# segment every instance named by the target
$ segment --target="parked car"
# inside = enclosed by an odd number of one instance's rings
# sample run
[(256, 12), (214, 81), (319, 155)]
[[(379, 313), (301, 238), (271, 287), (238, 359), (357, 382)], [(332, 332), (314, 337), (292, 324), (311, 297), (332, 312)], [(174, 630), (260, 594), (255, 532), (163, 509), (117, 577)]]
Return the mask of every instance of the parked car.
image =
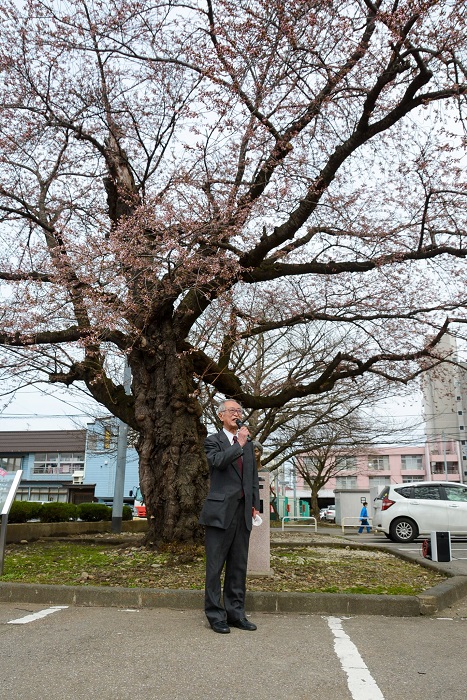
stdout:
[(324, 520), (331, 522), (335, 522), (335, 505), (329, 505), (325, 510), (323, 517)]
[(416, 482), (386, 485), (374, 501), (373, 525), (376, 530), (381, 530), (390, 540), (398, 542), (411, 542), (420, 535), (427, 535), (434, 531), (449, 531), (453, 534), (462, 534), (467, 535), (467, 486), (456, 482), (436, 481)]
[(319, 512), (319, 516), (320, 520), (324, 519), (324, 513), (326, 512), (327, 508), (328, 507), (322, 507)]

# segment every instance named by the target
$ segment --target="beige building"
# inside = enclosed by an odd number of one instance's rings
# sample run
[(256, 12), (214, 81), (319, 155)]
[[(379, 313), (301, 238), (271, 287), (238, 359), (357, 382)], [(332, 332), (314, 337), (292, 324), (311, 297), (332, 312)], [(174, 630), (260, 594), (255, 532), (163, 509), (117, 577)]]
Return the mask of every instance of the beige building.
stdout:
[(455, 337), (446, 334), (439, 344), (439, 351), (446, 357), (446, 361), (423, 375), (422, 386), (426, 441), (426, 458), (435, 479), (446, 473), (452, 481), (456, 474), (461, 481), (467, 481), (467, 456), (466, 433), (467, 405), (467, 365), (459, 361)]

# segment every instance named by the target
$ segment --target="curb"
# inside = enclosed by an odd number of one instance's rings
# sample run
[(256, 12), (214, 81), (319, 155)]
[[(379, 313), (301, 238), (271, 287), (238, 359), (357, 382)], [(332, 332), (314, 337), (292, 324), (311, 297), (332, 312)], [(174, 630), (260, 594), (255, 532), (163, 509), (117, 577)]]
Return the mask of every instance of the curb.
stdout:
[(466, 596), (467, 596), (467, 576), (463, 576), (457, 575), (444, 581), (432, 588), (417, 596), (419, 602), (421, 615), (432, 615), (450, 606)]
[[(467, 576), (455, 576), (417, 596), (400, 596), (322, 593), (247, 592), (246, 604), (249, 611), (271, 613), (376, 615), (402, 617), (410, 617), (422, 615), (433, 615), (467, 595)], [(31, 603), (50, 605), (64, 604), (88, 607), (153, 608), (194, 609), (203, 610), (204, 592), (200, 590), (180, 590), (137, 588), (118, 588), (90, 586), (75, 586), (9, 583), (0, 582), (0, 602)]]

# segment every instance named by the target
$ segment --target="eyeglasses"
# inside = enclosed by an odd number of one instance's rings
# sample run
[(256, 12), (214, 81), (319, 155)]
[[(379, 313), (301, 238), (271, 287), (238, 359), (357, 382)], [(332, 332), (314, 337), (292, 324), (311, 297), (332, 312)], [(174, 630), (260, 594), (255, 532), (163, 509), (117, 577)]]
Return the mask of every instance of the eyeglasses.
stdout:
[(243, 413), (242, 409), (225, 409), (225, 410), (221, 412), (224, 413), (226, 412), (232, 415), (235, 414), (243, 415), (241, 414)]

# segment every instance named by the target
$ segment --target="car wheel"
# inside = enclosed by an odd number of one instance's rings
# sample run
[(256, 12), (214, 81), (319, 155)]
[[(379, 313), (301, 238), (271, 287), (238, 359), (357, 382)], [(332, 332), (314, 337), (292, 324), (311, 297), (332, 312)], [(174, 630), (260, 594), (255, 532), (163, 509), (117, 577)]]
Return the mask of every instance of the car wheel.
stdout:
[(412, 542), (418, 535), (418, 529), (416, 523), (409, 518), (399, 517), (392, 522), (390, 528), (390, 535), (395, 542), (406, 543)]

